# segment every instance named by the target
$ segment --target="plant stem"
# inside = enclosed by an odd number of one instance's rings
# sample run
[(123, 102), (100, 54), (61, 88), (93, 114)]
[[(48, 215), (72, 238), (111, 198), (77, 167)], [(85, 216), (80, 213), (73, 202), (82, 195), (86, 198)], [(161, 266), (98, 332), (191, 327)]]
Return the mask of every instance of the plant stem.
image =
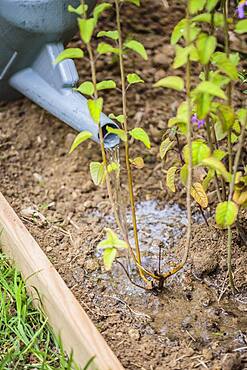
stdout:
[[(224, 26), (224, 31), (225, 51), (225, 52), (228, 58), (230, 54), (229, 36), (228, 21), (228, 12), (229, 0), (224, 0), (223, 3)], [(228, 146), (229, 166), (229, 172), (232, 173), (232, 153), (231, 134), (231, 129), (229, 129), (228, 136), (227, 135)], [(227, 86), (227, 96), (228, 104), (231, 108), (232, 104), (232, 82), (230, 81)]]
[(231, 226), (228, 226), (228, 231), (227, 248), (227, 263), (228, 271), (229, 283), (233, 293), (235, 293), (236, 289), (234, 283), (233, 275), (232, 270), (232, 231)]
[[(192, 136), (191, 113), (192, 110), (191, 105), (191, 66), (190, 61), (188, 56), (186, 67), (186, 91), (188, 111), (187, 124), (187, 143), (189, 150), (188, 167), (187, 190), (186, 201), (187, 213), (187, 217), (188, 221), (186, 239), (185, 253), (182, 262), (183, 266), (186, 263), (188, 256), (189, 249), (191, 241), (192, 214), (191, 207), (191, 197), (192, 175)], [(187, 21), (186, 24), (186, 33), (187, 45), (190, 45), (190, 37), (189, 10), (187, 5), (186, 16)]]
[[(119, 1), (115, 0), (117, 29), (119, 36), (119, 41), (118, 39), (120, 53), (119, 54), (119, 62), (121, 78), (122, 105), (124, 120), (123, 124), (123, 128), (127, 136), (127, 140), (125, 142), (125, 159), (127, 171), (128, 179), (128, 185), (130, 201), (132, 215), (132, 219), (134, 235), (136, 254), (139, 265), (141, 265), (141, 256), (139, 244), (137, 225), (134, 194), (133, 187), (133, 181), (132, 172), (129, 160), (129, 148), (128, 135), (127, 112), (126, 86), (125, 75), (123, 57), (123, 46), (121, 28)], [(139, 270), (142, 276), (140, 269)]]

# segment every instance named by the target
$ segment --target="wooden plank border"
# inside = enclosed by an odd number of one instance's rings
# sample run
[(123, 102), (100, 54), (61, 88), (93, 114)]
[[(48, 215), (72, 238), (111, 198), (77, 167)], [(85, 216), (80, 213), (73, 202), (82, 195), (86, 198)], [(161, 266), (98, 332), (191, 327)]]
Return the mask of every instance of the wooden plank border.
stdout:
[[(0, 230), (2, 230), (1, 239), (1, 247), (4, 253), (11, 258), (22, 274), (27, 283), (27, 287), (33, 296), (37, 298), (36, 288), (40, 295), (43, 309), (48, 318), (49, 323), (53, 329), (56, 335), (61, 337), (65, 350), (69, 353), (73, 351), (75, 362), (83, 368), (88, 360), (94, 356), (96, 356), (93, 364), (89, 370), (123, 370), (122, 366), (105, 341), (65, 283), (61, 277), (9, 204), (0, 192)], [(35, 298), (34, 302), (39, 302)]]

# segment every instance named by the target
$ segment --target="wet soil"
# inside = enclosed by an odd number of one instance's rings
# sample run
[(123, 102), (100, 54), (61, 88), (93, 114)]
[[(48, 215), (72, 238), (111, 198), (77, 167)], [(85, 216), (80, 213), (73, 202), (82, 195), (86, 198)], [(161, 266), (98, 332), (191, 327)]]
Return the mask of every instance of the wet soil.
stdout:
[[(146, 292), (132, 284), (120, 266), (115, 264), (112, 274), (105, 272), (96, 250), (96, 245), (104, 236), (103, 228), (112, 224), (109, 205), (105, 189), (95, 187), (91, 181), (88, 169), (90, 160), (100, 160), (99, 148), (94, 143), (88, 142), (71, 155), (66, 154), (75, 135), (74, 131), (25, 99), (0, 105), (0, 136), (1, 190), (64, 279), (127, 370), (195, 369), (234, 370), (247, 368), (247, 248), (235, 229), (233, 237), (233, 266), (238, 293), (233, 297), (227, 286), (226, 263), (226, 236), (224, 232), (215, 228), (213, 220), (209, 218), (209, 228), (203, 221), (195, 206), (192, 243), (189, 260), (184, 269), (166, 283), (164, 291), (158, 295)], [(174, 51), (169, 45), (169, 36), (175, 23), (183, 17), (183, 7), (176, 1), (166, 10), (160, 1), (145, 0), (141, 9), (136, 10), (131, 6), (126, 9), (123, 19), (125, 29), (143, 42), (148, 51), (149, 61), (143, 62), (132, 54), (126, 64), (128, 72), (135, 70), (147, 83), (129, 91), (129, 114), (131, 126), (142, 125), (151, 134), (152, 148), (149, 153), (134, 143), (131, 150), (131, 155), (143, 154), (146, 167), (142, 171), (134, 170), (135, 192), (138, 202), (138, 220), (145, 264), (156, 267), (160, 242), (162, 246), (162, 261), (161, 268), (165, 270), (171, 263), (181, 258), (184, 246), (183, 238), (186, 222), (184, 190), (179, 187), (175, 195), (168, 194), (164, 184), (165, 168), (160, 163), (158, 153), (160, 141), (166, 127), (167, 120), (171, 117), (182, 98), (182, 94), (152, 88), (153, 82), (172, 72), (171, 63)], [(97, 60), (98, 78), (118, 78), (118, 67), (108, 56), (104, 61)], [(109, 91), (106, 95), (105, 113), (121, 114), (121, 96)], [(84, 62), (78, 65), (82, 79), (89, 79), (89, 67)], [(101, 26), (110, 29), (115, 15), (109, 14), (101, 21)], [(240, 218), (243, 230), (247, 227), (246, 214), (242, 214)], [(236, 104), (240, 105), (243, 98), (240, 92), (234, 97)], [(126, 256), (122, 256), (123, 263), (127, 266)], [(79, 43), (76, 36), (73, 45)], [(122, 188), (126, 198), (126, 186)], [(131, 278), (138, 278), (131, 272)], [(208, 217), (212, 214), (209, 207)], [(184, 72), (176, 71), (178, 75)]]

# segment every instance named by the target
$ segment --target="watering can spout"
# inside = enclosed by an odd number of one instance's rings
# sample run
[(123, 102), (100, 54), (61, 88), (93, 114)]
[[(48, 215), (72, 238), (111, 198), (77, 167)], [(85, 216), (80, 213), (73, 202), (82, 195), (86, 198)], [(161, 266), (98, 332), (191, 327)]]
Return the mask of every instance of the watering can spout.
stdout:
[[(98, 127), (91, 117), (87, 103), (87, 99), (73, 89), (78, 84), (78, 75), (73, 60), (66, 60), (58, 64), (54, 63), (56, 58), (64, 48), (62, 43), (58, 43), (51, 43), (45, 45), (38, 56), (34, 61), (31, 66), (23, 69), (12, 75), (9, 81), (10, 86), (15, 89), (46, 110), (78, 131), (88, 131), (92, 133), (92, 139), (99, 143), (99, 136)], [(102, 113), (100, 119), (100, 123), (103, 130), (104, 138), (104, 143), (106, 148), (111, 148), (119, 144), (119, 140), (118, 136), (108, 133), (106, 127), (109, 126), (117, 128), (117, 124)]]

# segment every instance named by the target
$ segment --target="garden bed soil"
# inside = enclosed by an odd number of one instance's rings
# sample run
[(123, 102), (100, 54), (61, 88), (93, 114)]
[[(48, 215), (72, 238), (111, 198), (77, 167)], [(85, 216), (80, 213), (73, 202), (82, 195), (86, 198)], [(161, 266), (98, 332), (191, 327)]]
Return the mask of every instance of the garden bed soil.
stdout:
[[(195, 369), (233, 370), (247, 368), (247, 248), (237, 231), (233, 231), (233, 266), (238, 293), (233, 297), (227, 286), (226, 249), (226, 234), (215, 227), (211, 218), (209, 228), (198, 215), (198, 210), (194, 207), (193, 237), (189, 260), (183, 271), (168, 281), (163, 292), (159, 294), (149, 293), (132, 285), (119, 265), (115, 265), (112, 274), (106, 273), (96, 252), (96, 245), (103, 238), (105, 226), (111, 225), (110, 209), (105, 188), (96, 188), (91, 181), (88, 167), (91, 160), (100, 160), (100, 149), (92, 142), (85, 143), (69, 157), (68, 151), (75, 134), (73, 130), (57, 120), (26, 99), (0, 104), (0, 135), (1, 191), (13, 207), (66, 282), (126, 369), (132, 370)], [(143, 155), (146, 166), (142, 171), (134, 170), (135, 192), (139, 203), (142, 239), (145, 248), (150, 247), (157, 250), (160, 240), (164, 245), (164, 265), (182, 256), (184, 244), (183, 232), (185, 194), (181, 187), (174, 196), (168, 193), (164, 184), (165, 172), (158, 155), (160, 142), (168, 120), (175, 112), (178, 105), (182, 100), (182, 94), (152, 88), (152, 84), (160, 78), (172, 72), (171, 63), (174, 51), (169, 44), (169, 37), (176, 22), (183, 17), (183, 7), (176, 1), (166, 10), (162, 1), (144, 0), (142, 8), (136, 9), (129, 5), (123, 17), (124, 27), (144, 43), (150, 59), (145, 62), (131, 54), (127, 63), (128, 72), (137, 71), (147, 83), (129, 90), (129, 120), (132, 128), (141, 124), (150, 134), (153, 148), (148, 153), (141, 145), (134, 143), (130, 155)], [(118, 68), (110, 58), (97, 61), (98, 79), (118, 78)], [(121, 114), (121, 95), (110, 91), (106, 96), (104, 112)], [(157, 218), (158, 231), (156, 237), (151, 231), (155, 229), (154, 220), (145, 214), (145, 207), (156, 201), (151, 216)], [(78, 64), (82, 79), (90, 79), (89, 68), (86, 61)], [(101, 27), (111, 29), (115, 17), (109, 13), (101, 22)], [(165, 210), (170, 223), (164, 222), (156, 215)], [(240, 216), (243, 231), (246, 227), (246, 213)], [(240, 106), (242, 97), (240, 92), (233, 98)], [(177, 207), (171, 217), (170, 210), (175, 203)], [(73, 45), (79, 44), (76, 36)], [(126, 188), (122, 189), (126, 198)]]

